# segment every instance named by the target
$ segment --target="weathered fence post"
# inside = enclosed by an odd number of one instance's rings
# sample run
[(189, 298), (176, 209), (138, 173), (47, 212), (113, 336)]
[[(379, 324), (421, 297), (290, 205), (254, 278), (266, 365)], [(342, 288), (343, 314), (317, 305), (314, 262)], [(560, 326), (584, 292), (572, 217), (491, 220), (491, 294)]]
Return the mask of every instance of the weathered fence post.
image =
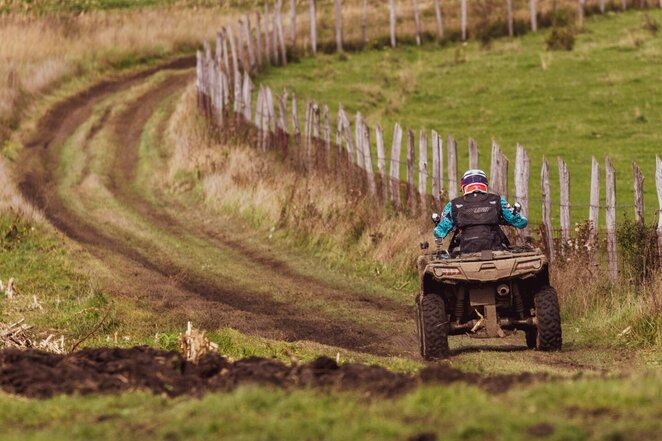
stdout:
[(615, 177), (615, 172), (609, 157), (605, 157), (605, 164), (606, 192), (606, 230), (607, 242), (608, 260), (609, 277), (612, 282), (618, 280), (618, 265), (616, 243), (616, 200)]
[(538, 27), (537, 24), (537, 15), (536, 4), (536, 0), (530, 0), (530, 11), (531, 31), (536, 32)]
[(543, 222), (542, 227), (545, 245), (550, 262), (554, 262), (554, 249), (551, 222), (551, 199), (549, 177), (549, 164), (546, 158), (543, 157), (543, 164), (541, 172), (541, 187), (543, 203), (542, 204), (542, 218)]
[(365, 156), (363, 150), (364, 133), (363, 132), (363, 122), (361, 113), (357, 111), (355, 118), (355, 138), (356, 142), (355, 146), (357, 151), (357, 163), (358, 167), (365, 170), (365, 165), (364, 160)]
[(645, 221), (644, 216), (644, 207), (643, 184), (644, 178), (638, 165), (633, 161), (632, 165), (634, 182), (635, 216), (636, 222), (643, 225)]
[(599, 174), (599, 165), (595, 157), (592, 157), (591, 180), (589, 214), (589, 241), (588, 248), (592, 259), (594, 260), (596, 255), (598, 240), (599, 205), (600, 199)]
[(251, 103), (252, 93), (254, 89), (254, 85), (249, 75), (244, 75), (243, 88), (243, 96), (242, 101), (244, 105), (244, 118), (247, 123), (251, 123), (252, 113), (252, 108)]
[[(530, 174), (530, 161), (527, 153), (523, 146), (518, 144), (516, 153), (515, 174), (515, 201), (521, 205), (521, 214), (527, 217), (529, 213), (528, 204), (528, 189)], [(528, 225), (525, 229), (521, 230), (520, 236), (526, 240), (530, 235)]]
[(400, 209), (401, 205), (400, 188), (400, 163), (401, 151), (403, 132), (401, 127), (397, 122), (394, 127), (394, 131), (392, 144), (390, 170), (391, 186), (391, 199), (396, 209)]
[(342, 0), (335, 0), (335, 34), (336, 40), (337, 52), (343, 52), (343, 31), (342, 8)]
[(427, 185), (429, 171), (428, 160), (428, 141), (427, 134), (424, 130), (420, 130), (419, 137), (419, 171), (418, 184), (419, 182), (418, 190), (420, 198), (421, 210), (424, 212), (427, 208)]
[(412, 129), (407, 129), (407, 192), (408, 196), (407, 205), (409, 213), (413, 215), (416, 209), (416, 204), (414, 201), (415, 196), (414, 181), (414, 167), (415, 155), (414, 148), (415, 144), (414, 133)]
[(202, 54), (200, 50), (196, 50), (196, 82), (197, 98), (198, 110), (202, 113), (204, 110), (204, 97), (202, 79), (203, 74), (202, 67), (203, 66), (202, 61)]
[(316, 11), (316, 5), (315, 0), (309, 0), (309, 15), (310, 35), (311, 49), (314, 56), (317, 52), (317, 34)]
[(264, 129), (263, 118), (263, 111), (264, 91), (264, 87), (261, 82), (259, 85), (257, 98), (256, 101), (256, 105), (255, 122), (257, 130), (256, 141), (257, 139), (257, 149), (261, 151), (263, 148), (263, 133)]
[(362, 38), (362, 46), (364, 50), (367, 46), (367, 30), (368, 8), (368, 0), (363, 0), (363, 9), (361, 22)]
[(253, 48), (253, 41), (251, 31), (250, 18), (247, 12), (244, 17), (244, 31), (247, 48), (248, 53), (249, 65), (249, 70), (253, 68), (256, 64), (255, 55)]
[(658, 238), (658, 261), (662, 269), (662, 161), (659, 156), (656, 156), (656, 170), (655, 177), (656, 187), (658, 198), (658, 204), (659, 208), (658, 213), (657, 240)]
[(443, 152), (441, 142), (438, 133), (433, 129), (431, 133), (433, 163), (432, 168), (432, 195), (437, 209), (440, 209), (443, 176)]
[(569, 175), (566, 163), (559, 156), (557, 160), (559, 172), (560, 198), (560, 219), (561, 227), (562, 249), (568, 246), (568, 243), (571, 238), (571, 227), (570, 223), (571, 221), (569, 193), (570, 191)]
[(458, 182), (457, 175), (457, 148), (455, 139), (451, 136), (448, 136), (448, 176), (449, 180), (448, 187), (448, 196), (450, 200), (451, 200), (457, 197)]
[(513, 38), (514, 34), (514, 30), (513, 11), (513, 6), (512, 1), (514, 0), (507, 0), (507, 15), (508, 33), (509, 37)]
[(297, 17), (296, 10), (296, 0), (291, 0), (290, 3), (290, 43), (292, 48), (295, 48), (296, 44), (296, 15)]
[(418, 4), (417, 0), (411, 0), (413, 10), (414, 14), (415, 28), (415, 36), (417, 45), (419, 46), (421, 45), (420, 26), (420, 16)]
[(390, 33), (390, 37), (391, 45), (394, 49), (396, 46), (396, 17), (395, 0), (389, 0), (389, 13)]
[(272, 57), (273, 46), (271, 40), (272, 35), (274, 35), (274, 31), (269, 28), (272, 23), (270, 19), (268, 3), (265, 3), (264, 10), (264, 41), (266, 60), (267, 64), (277, 64), (277, 56), (275, 61)]
[(508, 196), (508, 180), (509, 162), (506, 156), (500, 152), (499, 163), (499, 184), (501, 193), (507, 200)]
[(295, 163), (300, 167), (302, 159), (301, 154), (302, 150), (301, 133), (298, 112), (297, 98), (295, 93), (292, 93), (292, 118), (293, 130), (295, 149)]
[(262, 38), (261, 21), (261, 15), (259, 11), (255, 11), (256, 17), (256, 40), (257, 62), (259, 67), (261, 68), (263, 64)]
[[(502, 194), (502, 190), (500, 187), (501, 181), (499, 177), (500, 167), (500, 149), (498, 144), (494, 140), (492, 141), (491, 158), (489, 178), (489, 185), (492, 190), (493, 191), (498, 194)], [(476, 167), (470, 166), (471, 169), (478, 168)], [(470, 148), (470, 156), (471, 154), (471, 146)]]
[(577, 19), (579, 28), (582, 29), (584, 25), (585, 9), (585, 0), (578, 0), (578, 15)]
[(381, 183), (381, 197), (385, 204), (388, 199), (388, 182), (386, 174), (386, 167), (385, 150), (383, 132), (382, 128), (378, 123), (375, 128), (375, 132), (377, 148), (377, 162)]
[(440, 2), (440, 0), (434, 0), (435, 15), (436, 17), (437, 33), (439, 42), (443, 41), (444, 34), (443, 19), (441, 7)]
[(326, 103), (323, 107), (323, 134), (325, 149), (325, 166), (327, 170), (331, 170), (331, 133), (330, 122), (329, 109)]
[(277, 0), (276, 5), (275, 13), (276, 21), (276, 26), (278, 41), (280, 47), (281, 53), (281, 60), (283, 65), (287, 65), (287, 56), (284, 39), (284, 35), (281, 14), (282, 0)]
[(249, 61), (246, 58), (246, 54), (244, 48), (244, 38), (242, 30), (243, 26), (243, 20), (239, 18), (237, 32), (236, 38), (237, 36), (237, 50), (239, 59), (244, 73), (246, 73), (250, 71)]
[[(599, 9), (601, 13), (604, 13), (605, 11), (605, 6), (606, 0), (599, 0)], [(662, 3), (662, 0), (661, 1)]]
[(623, 11), (626, 11), (627, 9), (627, 0), (621, 0), (621, 6)]
[(473, 138), (469, 138), (469, 169), (477, 169), (479, 162), (479, 154), (478, 147), (476, 142)]
[(364, 163), (368, 185), (368, 192), (371, 197), (376, 197), (377, 193), (374, 171), (372, 163), (371, 145), (370, 141), (369, 130), (368, 126), (364, 123), (362, 125), (363, 139), (362, 146), (364, 154)]
[(462, 41), (466, 41), (467, 37), (467, 0), (461, 0), (461, 37)]

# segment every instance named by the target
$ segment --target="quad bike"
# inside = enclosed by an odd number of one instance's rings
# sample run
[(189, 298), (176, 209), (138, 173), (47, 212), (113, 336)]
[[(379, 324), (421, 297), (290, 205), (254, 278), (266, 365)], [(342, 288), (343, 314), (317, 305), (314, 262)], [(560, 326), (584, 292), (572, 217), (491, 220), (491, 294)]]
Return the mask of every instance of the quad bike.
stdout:
[[(484, 251), (472, 254), (450, 253), (437, 245), (436, 249), (419, 257), (420, 291), (416, 298), (417, 326), (421, 355), (428, 360), (446, 357), (449, 353), (448, 336), (466, 334), (477, 337), (503, 337), (517, 330), (524, 331), (528, 348), (544, 351), (561, 350), (562, 336), (559, 305), (556, 290), (550, 286), (547, 257), (540, 250), (529, 247), (510, 247), (501, 251)], [(423, 243), (422, 248), (429, 249)]]

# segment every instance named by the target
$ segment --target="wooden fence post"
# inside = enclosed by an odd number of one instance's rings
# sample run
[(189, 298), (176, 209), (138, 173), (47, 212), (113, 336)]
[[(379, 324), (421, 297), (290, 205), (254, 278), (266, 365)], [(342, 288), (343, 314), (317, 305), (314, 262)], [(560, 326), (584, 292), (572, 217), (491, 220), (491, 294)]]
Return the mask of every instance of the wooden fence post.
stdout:
[(287, 104), (288, 92), (284, 89), (282, 95), (278, 99), (279, 119), (278, 121), (280, 130), (279, 141), (279, 146), (285, 154), (287, 156), (289, 153), (288, 147), (289, 141), (289, 133), (287, 121)]
[(569, 194), (570, 190), (569, 175), (566, 163), (559, 156), (557, 160), (559, 172), (560, 198), (560, 217), (562, 246), (562, 250), (567, 247), (571, 237), (571, 219)]
[(605, 164), (606, 190), (606, 227), (609, 275), (610, 281), (615, 282), (618, 278), (618, 265), (616, 243), (616, 200), (615, 177), (615, 172), (609, 157), (605, 157)]
[(420, 18), (419, 9), (418, 5), (417, 0), (411, 0), (413, 10), (414, 14), (415, 28), (415, 36), (417, 45), (419, 46), (421, 45), (420, 26)]
[(244, 17), (244, 31), (247, 48), (248, 53), (249, 65), (249, 70), (253, 68), (256, 64), (255, 55), (253, 47), (251, 32), (250, 18), (248, 12)]
[(623, 11), (626, 11), (627, 9), (627, 0), (621, 0), (621, 6)]
[(441, 9), (440, 0), (434, 0), (435, 15), (436, 17), (437, 33), (439, 42), (443, 41), (444, 33), (443, 20), (442, 11)]
[(261, 151), (263, 148), (263, 133), (264, 129), (263, 120), (263, 112), (264, 90), (264, 86), (260, 82), (256, 100), (256, 104), (255, 123), (257, 130), (256, 141), (257, 139), (257, 149)]
[(278, 21), (279, 17), (277, 13), (276, 7), (274, 7), (274, 11), (272, 17), (273, 22), (272, 25), (272, 30), (271, 39), (273, 55), (274, 64), (277, 65), (280, 63), (279, 41), (278, 28)]
[(261, 15), (259, 11), (255, 11), (256, 17), (256, 40), (257, 62), (258, 66), (261, 68), (263, 64), (262, 38), (261, 21)]
[(242, 101), (244, 105), (244, 118), (247, 123), (251, 123), (252, 113), (252, 108), (251, 103), (252, 93), (254, 89), (254, 85), (249, 75), (244, 75), (243, 88), (243, 96)]
[(295, 158), (296, 164), (301, 165), (301, 152), (302, 150), (301, 133), (298, 112), (297, 99), (296, 94), (292, 92), (292, 114), (293, 132), (296, 149)]
[(342, 0), (335, 0), (335, 32), (336, 40), (337, 52), (343, 52), (343, 31), (342, 8)]
[(269, 29), (272, 23), (270, 19), (268, 3), (265, 3), (264, 10), (264, 28), (265, 26), (264, 35), (264, 40), (266, 60), (269, 65), (273, 64), (277, 64), (277, 56), (275, 61), (272, 57), (272, 52), (273, 46), (271, 41), (274, 31)]
[[(489, 186), (495, 193), (500, 194), (502, 193), (502, 189), (500, 187), (501, 182), (499, 178), (500, 166), (499, 167), (500, 157), (500, 149), (498, 144), (493, 140), (492, 142), (491, 157), (489, 179)], [(471, 140), (470, 142), (470, 156), (471, 154)], [(471, 169), (477, 168), (470, 165)]]
[(635, 215), (636, 222), (640, 224), (644, 224), (645, 220), (644, 215), (644, 207), (643, 184), (644, 178), (638, 165), (633, 161), (632, 165), (634, 182)]
[(513, 6), (512, 1), (514, 0), (507, 0), (507, 15), (508, 33), (509, 37), (513, 38), (514, 34), (514, 29), (513, 10)]
[[(528, 203), (528, 190), (530, 174), (530, 161), (527, 153), (523, 146), (518, 144), (517, 147), (515, 169), (515, 201), (521, 205), (521, 214), (528, 217), (529, 212)], [(530, 234), (528, 226), (521, 231), (520, 237), (526, 238), (530, 237)]]
[(236, 34), (237, 42), (237, 50), (239, 59), (242, 69), (245, 73), (250, 71), (250, 67), (246, 57), (244, 46), (244, 38), (242, 30), (243, 26), (243, 21), (241, 18), (238, 22), (237, 35)]
[(477, 169), (479, 162), (479, 154), (478, 147), (476, 142), (473, 138), (469, 138), (469, 169)]
[(361, 113), (357, 111), (355, 118), (355, 138), (356, 142), (355, 146), (357, 151), (357, 163), (358, 167), (365, 170), (363, 146), (364, 135), (363, 130), (363, 122)]
[(500, 152), (499, 163), (499, 182), (500, 192), (503, 197), (507, 199), (508, 197), (508, 190), (509, 162), (506, 156)]
[(296, 0), (291, 0), (290, 3), (290, 43), (292, 48), (295, 48), (296, 44), (296, 15), (297, 17), (296, 10)]
[(536, 32), (538, 27), (537, 24), (537, 15), (536, 4), (536, 0), (530, 0), (530, 11), (531, 31)]
[(595, 157), (592, 157), (591, 180), (589, 214), (589, 242), (588, 247), (592, 258), (595, 258), (598, 243), (599, 207), (600, 202), (599, 171), (599, 165)]
[(381, 197), (385, 204), (388, 199), (388, 182), (386, 174), (386, 167), (385, 150), (383, 132), (382, 128), (378, 123), (375, 128), (375, 132), (377, 148), (377, 164), (381, 182)]
[(396, 209), (400, 209), (402, 205), (401, 203), (400, 190), (400, 162), (403, 131), (397, 122), (394, 127), (391, 155), (390, 171), (391, 185), (391, 199)]
[(226, 33), (229, 41), (231, 54), (232, 58), (232, 68), (231, 72), (232, 76), (232, 80), (235, 81), (235, 78), (239, 71), (239, 64), (234, 35), (233, 29), (231, 25), (226, 26)]
[(427, 192), (429, 168), (428, 161), (428, 141), (427, 134), (424, 130), (420, 130), (419, 137), (419, 166), (418, 189), (420, 200), (421, 211), (424, 212), (427, 208)]
[(377, 192), (374, 171), (372, 163), (372, 159), (371, 146), (368, 126), (364, 122), (362, 125), (363, 139), (362, 146), (364, 154), (364, 162), (368, 184), (368, 189), (369, 195), (373, 198), (377, 196)]
[(416, 209), (416, 204), (414, 201), (415, 197), (414, 180), (414, 167), (415, 155), (414, 148), (415, 142), (414, 137), (414, 133), (412, 129), (407, 129), (407, 192), (408, 196), (407, 205), (409, 213), (413, 215)]
[(585, 0), (577, 0), (578, 2), (578, 15), (577, 19), (579, 28), (582, 29), (584, 25), (585, 9)]
[(541, 172), (541, 188), (543, 201), (542, 206), (542, 218), (543, 222), (542, 226), (545, 246), (546, 246), (548, 256), (550, 263), (554, 261), (554, 249), (551, 222), (551, 199), (549, 177), (549, 164), (546, 158), (543, 157), (543, 164)]
[(330, 122), (329, 109), (326, 103), (323, 107), (323, 134), (325, 149), (325, 165), (327, 170), (331, 170), (331, 131)]
[(202, 86), (203, 88), (202, 79), (203, 74), (202, 71), (202, 54), (200, 50), (196, 50), (196, 80), (197, 98), (198, 110), (203, 113), (204, 109), (204, 96)]
[[(604, 13), (605, 11), (605, 6), (606, 0), (599, 0), (599, 9), (601, 13)], [(662, 3), (662, 0), (661, 1)]]
[(439, 145), (440, 141), (438, 133), (434, 130), (431, 131), (432, 155), (432, 195), (437, 209), (439, 210), (441, 189), (440, 190), (443, 170), (443, 165), (440, 164), (442, 151)]
[(662, 269), (662, 161), (659, 156), (656, 156), (656, 170), (655, 177), (656, 187), (658, 198), (658, 208), (659, 206), (658, 215), (657, 237), (658, 241), (658, 261)]
[(467, 0), (461, 0), (461, 37), (462, 41), (466, 41), (467, 37)]
[(284, 34), (283, 30), (281, 9), (282, 5), (282, 0), (277, 0), (276, 4), (276, 8), (275, 15), (277, 19), (276, 22), (277, 35), (281, 53), (280, 57), (283, 65), (287, 65), (287, 56), (284, 38)]
[(450, 200), (452, 200), (457, 197), (458, 182), (457, 175), (457, 148), (455, 139), (451, 136), (448, 136), (448, 176), (449, 180), (448, 187), (448, 196)]
[(389, 11), (390, 33), (390, 39), (392, 48), (396, 48), (396, 17), (395, 0), (389, 0)]
[(361, 22), (362, 40), (362, 46), (364, 50), (367, 46), (367, 30), (368, 8), (368, 0), (363, 0), (363, 9)]
[(309, 0), (309, 16), (310, 36), (311, 48), (314, 56), (317, 52), (317, 38), (316, 7), (315, 0)]

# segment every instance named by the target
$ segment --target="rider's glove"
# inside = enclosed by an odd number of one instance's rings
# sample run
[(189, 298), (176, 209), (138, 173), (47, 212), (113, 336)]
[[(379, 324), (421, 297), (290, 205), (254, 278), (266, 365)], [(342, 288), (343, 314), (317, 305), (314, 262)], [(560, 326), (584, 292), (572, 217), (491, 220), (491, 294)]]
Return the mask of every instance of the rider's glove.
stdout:
[(513, 214), (517, 214), (521, 212), (521, 208), (522, 208), (520, 203), (519, 202), (515, 202), (512, 208), (512, 212)]
[(435, 224), (435, 225), (440, 223), (441, 221), (441, 216), (437, 213), (433, 213), (432, 216), (432, 220)]

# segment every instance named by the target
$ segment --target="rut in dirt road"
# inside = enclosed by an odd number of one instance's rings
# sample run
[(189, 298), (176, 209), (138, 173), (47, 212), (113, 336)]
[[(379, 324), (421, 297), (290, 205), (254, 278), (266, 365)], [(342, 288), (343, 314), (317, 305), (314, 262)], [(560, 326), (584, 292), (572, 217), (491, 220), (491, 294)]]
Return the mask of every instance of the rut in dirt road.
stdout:
[[(120, 79), (106, 81), (56, 105), (39, 123), (37, 132), (27, 145), (24, 156), (26, 167), (20, 186), (24, 196), (33, 202), (55, 226), (71, 238), (85, 245), (91, 253), (102, 259), (120, 256), (130, 265), (141, 265), (140, 271), (134, 271), (130, 268), (117, 268), (117, 272), (131, 279), (132, 289), (141, 293), (143, 298), (156, 307), (192, 310), (206, 319), (200, 325), (211, 327), (233, 327), (243, 332), (287, 340), (309, 340), (353, 350), (382, 354), (402, 353), (412, 349), (387, 343), (391, 337), (351, 322), (313, 314), (300, 310), (294, 305), (278, 301), (260, 292), (230, 289), (220, 280), (207, 279), (199, 274), (189, 276), (187, 268), (181, 268), (163, 258), (153, 259), (149, 249), (110, 234), (91, 219), (83, 218), (69, 208), (57, 190), (58, 176), (54, 170), (59, 162), (59, 152), (62, 145), (91, 115), (95, 105), (112, 94), (127, 90), (160, 70), (176, 70), (190, 67), (186, 60)], [(165, 213), (158, 211), (132, 189), (138, 155), (138, 146), (143, 128), (162, 100), (181, 91), (190, 78), (190, 73), (178, 74), (173, 73), (157, 87), (150, 90), (139, 98), (113, 121), (102, 118), (100, 125), (113, 124), (118, 137), (118, 151), (110, 178), (110, 189), (117, 198), (143, 216), (151, 224), (175, 234), (185, 227)], [(360, 302), (362, 307), (375, 308), (406, 316), (408, 312), (407, 308), (386, 300), (378, 299), (373, 303)], [(322, 283), (316, 286), (311, 279), (301, 278), (310, 288), (333, 295), (330, 287)], [(285, 264), (273, 259), (260, 271), (268, 271)], [(349, 297), (347, 293), (338, 292), (338, 297)], [(92, 142), (95, 135), (91, 134), (85, 142)]]

